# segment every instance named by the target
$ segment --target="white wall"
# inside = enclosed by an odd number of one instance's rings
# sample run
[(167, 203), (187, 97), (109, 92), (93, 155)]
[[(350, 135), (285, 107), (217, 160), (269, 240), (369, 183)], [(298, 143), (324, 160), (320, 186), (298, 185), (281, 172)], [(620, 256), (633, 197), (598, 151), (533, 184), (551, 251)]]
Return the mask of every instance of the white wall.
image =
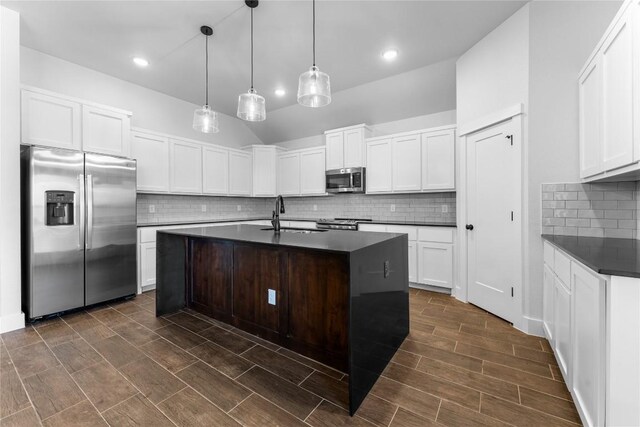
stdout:
[(19, 154), (20, 132), (20, 94), (19, 90), (20, 78), (20, 15), (0, 5), (0, 197), (3, 201), (0, 211), (0, 279), (0, 333), (24, 327), (24, 316), (21, 309), (20, 231), (20, 171)]
[(556, 1), (551, 2), (532, 2), (530, 20), (529, 142), (527, 151), (528, 157), (528, 233), (524, 241), (529, 250), (527, 260), (530, 264), (529, 273), (530, 292), (526, 301), (525, 313), (534, 319), (542, 316), (542, 266), (543, 260), (541, 235), (541, 184), (556, 182), (579, 182), (578, 88), (577, 75), (621, 5), (621, 1)]
[[(424, 115), (393, 121), (376, 124), (367, 123), (371, 128), (374, 135), (385, 135), (442, 126), (456, 123), (456, 110), (448, 110), (437, 113)], [(280, 142), (275, 144), (286, 149), (298, 149), (322, 146), (325, 144), (324, 134)], [(351, 123), (354, 125), (359, 123)]]
[[(523, 145), (524, 149), (523, 223), (523, 276), (522, 320), (519, 326), (530, 333), (542, 333), (539, 320), (542, 312), (542, 247), (540, 221), (540, 183), (578, 181), (578, 108), (577, 77), (580, 69), (620, 6), (620, 1), (555, 1), (551, 2), (530, 2), (459, 58), (457, 65), (457, 118), (459, 127), (521, 102), (524, 107)], [(464, 211), (459, 209), (459, 218), (464, 219)], [(463, 205), (459, 199), (458, 206)]]
[(528, 101), (529, 53), (529, 5), (528, 3), (460, 57), (456, 64), (456, 98), (457, 122), (460, 127), (493, 113), (520, 103), (525, 104), (525, 113)]
[(239, 119), (222, 114), (219, 115), (219, 133), (210, 135), (203, 134), (192, 129), (193, 112), (199, 106), (128, 82), (22, 46), (21, 51), (21, 80), (23, 84), (37, 87), (107, 105), (128, 110), (133, 112), (132, 125), (156, 131), (231, 147), (240, 147), (253, 144), (262, 144), (261, 140)]

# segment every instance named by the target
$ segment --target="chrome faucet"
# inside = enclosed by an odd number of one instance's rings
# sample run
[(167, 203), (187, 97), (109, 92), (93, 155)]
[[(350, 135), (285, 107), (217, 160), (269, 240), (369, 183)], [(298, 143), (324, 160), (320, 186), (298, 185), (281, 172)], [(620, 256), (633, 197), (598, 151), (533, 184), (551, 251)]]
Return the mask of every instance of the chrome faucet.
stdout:
[(279, 215), (285, 213), (285, 208), (284, 201), (282, 195), (278, 195), (276, 199), (275, 209), (272, 214), (272, 218), (271, 222), (273, 226), (274, 233), (280, 233), (281, 228)]

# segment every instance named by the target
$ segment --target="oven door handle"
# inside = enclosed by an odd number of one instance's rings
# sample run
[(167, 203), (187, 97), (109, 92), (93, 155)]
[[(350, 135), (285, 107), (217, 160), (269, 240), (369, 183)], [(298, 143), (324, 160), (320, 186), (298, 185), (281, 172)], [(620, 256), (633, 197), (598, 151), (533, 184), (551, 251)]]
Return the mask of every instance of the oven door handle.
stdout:
[(350, 173), (349, 176), (350, 183), (349, 188), (352, 189), (354, 188), (354, 174), (352, 173)]

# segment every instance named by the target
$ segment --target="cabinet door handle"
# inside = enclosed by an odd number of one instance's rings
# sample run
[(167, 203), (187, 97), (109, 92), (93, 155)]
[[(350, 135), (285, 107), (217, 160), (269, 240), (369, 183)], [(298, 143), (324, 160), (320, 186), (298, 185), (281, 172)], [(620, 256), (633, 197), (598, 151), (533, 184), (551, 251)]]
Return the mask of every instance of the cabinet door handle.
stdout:
[(470, 230), (470, 231), (474, 229), (474, 228), (473, 224), (467, 224), (465, 228), (468, 230)]

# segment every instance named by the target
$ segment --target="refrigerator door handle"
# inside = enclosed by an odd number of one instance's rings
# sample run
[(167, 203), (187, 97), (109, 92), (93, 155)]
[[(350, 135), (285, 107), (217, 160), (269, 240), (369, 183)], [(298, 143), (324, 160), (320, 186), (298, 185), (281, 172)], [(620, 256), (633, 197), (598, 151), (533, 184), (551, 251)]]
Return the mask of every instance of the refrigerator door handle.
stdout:
[(87, 189), (86, 205), (87, 207), (87, 236), (86, 249), (92, 249), (93, 231), (93, 176), (90, 174), (86, 175)]
[(77, 178), (78, 180), (78, 197), (75, 201), (76, 207), (76, 216), (79, 220), (78, 221), (78, 246), (77, 244), (79, 250), (84, 250), (85, 225), (85, 213), (84, 209), (85, 195), (85, 177), (83, 174), (79, 174)]

